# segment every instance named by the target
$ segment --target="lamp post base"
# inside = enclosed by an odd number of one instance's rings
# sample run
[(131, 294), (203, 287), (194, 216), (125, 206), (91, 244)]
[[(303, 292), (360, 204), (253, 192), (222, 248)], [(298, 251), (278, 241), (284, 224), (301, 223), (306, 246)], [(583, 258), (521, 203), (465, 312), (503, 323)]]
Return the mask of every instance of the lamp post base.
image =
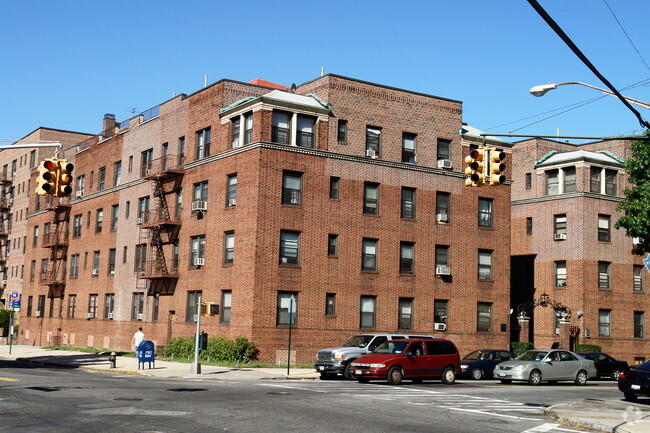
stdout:
[(201, 364), (197, 362), (195, 362), (191, 364), (191, 374), (201, 374)]

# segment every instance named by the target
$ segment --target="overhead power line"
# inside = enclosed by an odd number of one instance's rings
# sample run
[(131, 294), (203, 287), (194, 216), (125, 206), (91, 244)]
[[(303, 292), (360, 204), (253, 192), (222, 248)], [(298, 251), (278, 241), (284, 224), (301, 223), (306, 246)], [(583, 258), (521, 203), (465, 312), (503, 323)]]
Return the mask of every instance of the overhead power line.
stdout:
[(605, 4), (610, 11), (616, 21), (623, 32), (634, 49), (637, 53), (648, 70), (650, 70), (650, 68), (641, 54), (637, 48), (621, 23), (609, 5), (607, 1), (608, 0), (603, 0)]

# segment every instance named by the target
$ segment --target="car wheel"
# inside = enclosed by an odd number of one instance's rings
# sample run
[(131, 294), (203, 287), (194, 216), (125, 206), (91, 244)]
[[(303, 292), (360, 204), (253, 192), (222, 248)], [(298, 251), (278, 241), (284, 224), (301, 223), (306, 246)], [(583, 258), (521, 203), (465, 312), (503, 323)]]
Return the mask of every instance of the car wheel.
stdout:
[(403, 377), (403, 373), (401, 368), (397, 366), (394, 366), (389, 369), (387, 376), (387, 381), (388, 383), (393, 385), (397, 385), (401, 384)]
[(584, 370), (580, 370), (577, 374), (574, 382), (575, 382), (576, 385), (586, 385), (587, 381), (587, 374)]
[(455, 371), (452, 367), (448, 367), (443, 370), (443, 372), (441, 378), (442, 383), (447, 384), (453, 384), (455, 381), (455, 375), (456, 377)]
[(343, 377), (347, 380), (351, 380), (352, 378), (351, 371), (350, 373), (352, 361), (350, 361), (346, 366), (344, 371), (343, 373)]
[(530, 374), (529, 376), (528, 383), (535, 386), (540, 384), (542, 380), (542, 375), (540, 371), (538, 370), (533, 370)]
[(483, 370), (482, 369), (477, 367), (478, 368), (474, 368), (471, 372), (471, 375), (472, 379), (477, 380), (479, 380), (483, 378), (484, 376)]
[(500, 379), (501, 383), (506, 384), (511, 384), (512, 382), (512, 380), (510, 379)]
[(631, 402), (635, 402), (637, 400), (638, 396), (632, 393), (624, 392), (624, 399), (627, 401)]
[(616, 369), (612, 371), (611, 378), (613, 380), (618, 380), (619, 377), (621, 373), (621, 370), (617, 369)]

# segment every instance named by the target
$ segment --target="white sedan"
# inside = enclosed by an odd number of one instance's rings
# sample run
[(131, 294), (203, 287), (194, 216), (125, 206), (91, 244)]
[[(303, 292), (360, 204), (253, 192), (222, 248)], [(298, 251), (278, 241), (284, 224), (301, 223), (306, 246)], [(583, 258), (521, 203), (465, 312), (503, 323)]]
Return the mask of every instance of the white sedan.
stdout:
[(510, 383), (514, 381), (526, 381), (532, 385), (539, 385), (543, 380), (552, 383), (562, 380), (574, 381), (577, 385), (585, 385), (588, 379), (597, 377), (597, 371), (593, 361), (583, 358), (575, 353), (565, 350), (531, 350), (527, 351), (514, 360), (501, 363), (497, 365), (494, 371), (494, 377), (504, 383)]

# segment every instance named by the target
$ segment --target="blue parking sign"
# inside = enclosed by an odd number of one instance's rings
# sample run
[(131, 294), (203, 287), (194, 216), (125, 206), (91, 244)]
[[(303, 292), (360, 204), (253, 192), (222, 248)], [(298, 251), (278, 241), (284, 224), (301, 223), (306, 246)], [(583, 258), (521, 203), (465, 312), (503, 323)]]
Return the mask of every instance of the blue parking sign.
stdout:
[(11, 300), (17, 300), (19, 296), (18, 292), (14, 291), (11, 294)]
[(647, 257), (643, 261), (644, 264), (649, 272), (650, 272), (650, 252)]

